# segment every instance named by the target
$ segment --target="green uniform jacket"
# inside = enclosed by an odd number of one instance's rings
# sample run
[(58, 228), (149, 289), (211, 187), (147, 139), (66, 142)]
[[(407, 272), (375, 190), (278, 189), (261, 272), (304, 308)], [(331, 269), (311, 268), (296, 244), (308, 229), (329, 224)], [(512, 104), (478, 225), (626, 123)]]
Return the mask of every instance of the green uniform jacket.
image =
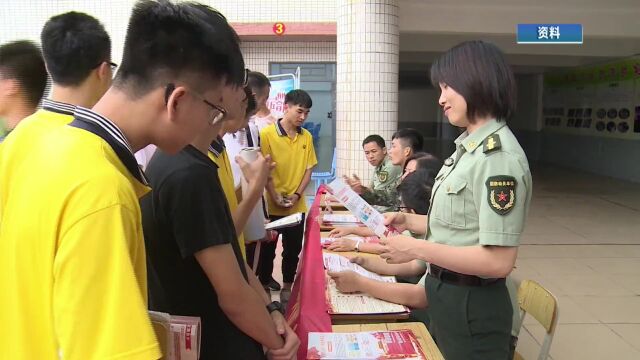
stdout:
[(438, 175), (432, 193), (429, 214), (428, 240), (455, 246), (490, 245), (505, 246), (518, 246), (530, 203), (532, 191), (532, 179), (527, 159), (524, 152), (513, 134), (505, 123), (492, 120), (478, 129), (470, 135), (466, 132), (455, 140), (457, 151), (445, 163)]
[(380, 206), (380, 210), (384, 212), (389, 211), (395, 211), (399, 204), (399, 197), (396, 189), (401, 180), (402, 170), (401, 166), (393, 165), (388, 157), (386, 157), (381, 164), (375, 167), (373, 179), (368, 191), (362, 194), (362, 198), (370, 204)]

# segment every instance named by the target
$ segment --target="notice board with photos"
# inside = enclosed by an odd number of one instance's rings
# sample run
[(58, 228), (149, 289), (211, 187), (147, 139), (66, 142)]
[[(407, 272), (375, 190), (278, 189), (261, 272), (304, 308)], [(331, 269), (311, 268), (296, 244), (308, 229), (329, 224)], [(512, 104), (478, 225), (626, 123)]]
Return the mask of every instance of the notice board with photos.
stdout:
[(634, 57), (608, 63), (590, 66), (572, 68), (567, 70), (545, 74), (544, 79), (543, 102), (543, 127), (545, 131), (559, 132), (584, 135), (632, 139), (640, 139), (640, 57)]

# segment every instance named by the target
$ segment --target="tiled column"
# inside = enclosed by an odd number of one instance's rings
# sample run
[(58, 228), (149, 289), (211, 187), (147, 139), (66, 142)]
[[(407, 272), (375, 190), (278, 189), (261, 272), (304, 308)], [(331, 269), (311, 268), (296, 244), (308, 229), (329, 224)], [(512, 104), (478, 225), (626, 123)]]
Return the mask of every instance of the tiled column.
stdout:
[(367, 135), (378, 134), (386, 140), (389, 148), (392, 134), (397, 130), (398, 107), (399, 28), (398, 23), (398, 0), (338, 0), (337, 35), (337, 149), (337, 168), (338, 176), (355, 173), (369, 182), (373, 168), (365, 160), (362, 149), (362, 141)]

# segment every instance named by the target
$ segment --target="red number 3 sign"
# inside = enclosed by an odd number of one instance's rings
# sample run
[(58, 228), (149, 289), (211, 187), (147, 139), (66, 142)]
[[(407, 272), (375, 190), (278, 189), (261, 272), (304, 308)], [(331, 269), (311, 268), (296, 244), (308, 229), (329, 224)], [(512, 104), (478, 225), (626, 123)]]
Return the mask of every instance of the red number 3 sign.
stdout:
[(273, 25), (273, 32), (277, 35), (283, 35), (285, 32), (286, 28), (284, 23), (282, 23), (278, 22)]

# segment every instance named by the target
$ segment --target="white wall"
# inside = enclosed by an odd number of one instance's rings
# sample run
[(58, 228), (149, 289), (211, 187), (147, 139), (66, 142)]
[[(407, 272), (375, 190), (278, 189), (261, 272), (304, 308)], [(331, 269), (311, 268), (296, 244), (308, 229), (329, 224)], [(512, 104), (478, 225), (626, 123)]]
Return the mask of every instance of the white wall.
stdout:
[[(45, 22), (52, 16), (72, 10), (86, 13), (95, 17), (101, 21), (112, 38), (112, 58), (119, 63), (122, 56), (122, 51), (128, 20), (135, 0), (0, 0), (0, 45), (10, 41), (26, 39), (34, 41), (39, 43), (40, 32)], [(338, 0), (320, 0), (308, 1), (303, 4), (296, 0), (197, 0), (219, 10), (232, 22), (319, 22), (336, 21), (336, 5)], [(324, 55), (324, 50), (317, 50), (319, 45), (310, 47), (310, 55), (320, 52)], [(305, 52), (304, 48), (298, 42), (296, 51)], [(285, 50), (280, 58), (293, 53), (293, 51)], [(333, 46), (333, 61), (335, 61), (335, 42)], [(266, 58), (261, 64), (269, 63)], [(298, 58), (305, 56), (301, 54)], [(256, 64), (257, 60), (251, 63)], [(259, 65), (264, 69), (264, 65)]]

